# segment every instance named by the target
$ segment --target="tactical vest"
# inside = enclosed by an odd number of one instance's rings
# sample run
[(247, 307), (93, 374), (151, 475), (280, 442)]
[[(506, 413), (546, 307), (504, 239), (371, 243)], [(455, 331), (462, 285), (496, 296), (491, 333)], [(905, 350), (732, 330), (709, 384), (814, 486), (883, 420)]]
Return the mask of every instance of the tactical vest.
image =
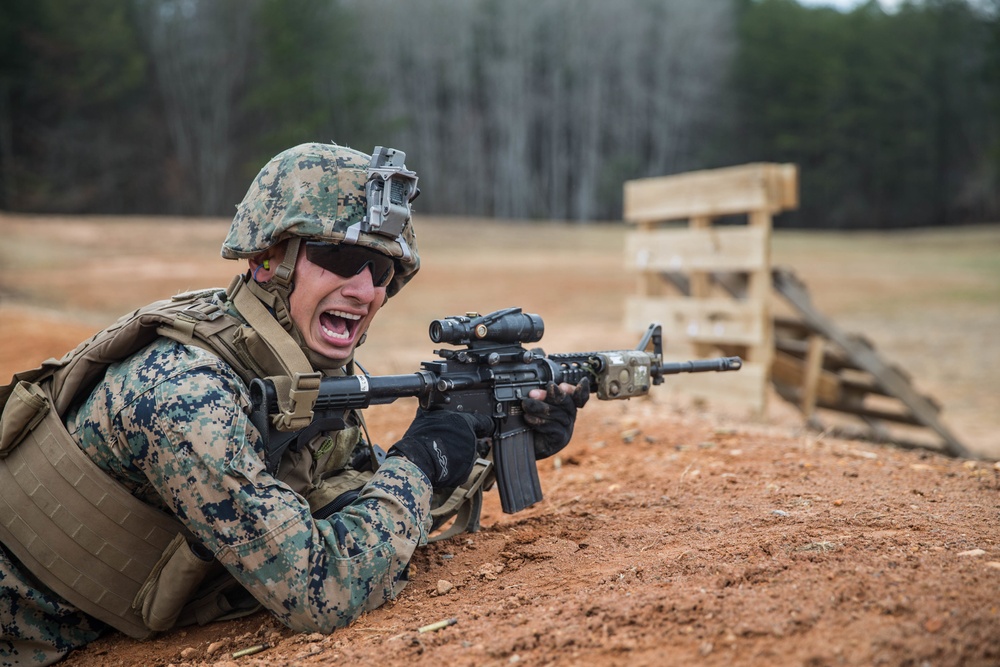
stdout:
[[(36, 369), (16, 374), (11, 384), (0, 389), (0, 542), (42, 583), (82, 611), (140, 640), (179, 624), (201, 623), (242, 615), (260, 607), (247, 595), (239, 602), (224, 594), (233, 582), (176, 518), (136, 499), (125, 487), (113, 480), (82, 451), (62, 423), (67, 411), (90, 391), (111, 364), (125, 359), (161, 337), (207, 349), (222, 358), (246, 382), (264, 376), (276, 383), (280, 413), (274, 417), (292, 431), (309, 425), (321, 375), (313, 370), (303, 352), (251, 290), (256, 286), (238, 275), (227, 291), (215, 289), (184, 294), (148, 305), (124, 317), (58, 360), (49, 359)], [(481, 460), (467, 482), (456, 490), (435, 494), (432, 512), (435, 529), (455, 517), (453, 525), (434, 539), (478, 529), (483, 485), (493, 478), (490, 464)], [(340, 509), (374, 473), (367, 471), (350, 471), (323, 485), (322, 493), (308, 494), (303, 479), (285, 478), (295, 491), (306, 497), (318, 519)], [(357, 440), (361, 417), (354, 414), (353, 432), (338, 433), (338, 447)], [(244, 320), (230, 315), (220, 303), (225, 296)], [(204, 584), (218, 574), (216, 585)]]
[[(80, 449), (62, 423), (69, 408), (86, 396), (112, 363), (126, 359), (161, 336), (209, 350), (219, 356), (247, 382), (254, 377), (268, 377), (277, 384), (281, 417), (292, 431), (308, 425), (321, 374), (314, 371), (300, 348), (249, 289), (243, 277), (237, 277), (227, 291), (215, 289), (185, 294), (141, 308), (86, 341), (59, 360), (49, 359), (38, 368), (15, 375), (11, 384), (0, 389), (0, 541), (42, 583), (81, 610), (140, 640), (173, 626), (181, 617), (187, 622), (205, 622), (239, 612), (223, 597), (199, 599), (193, 606), (188, 604), (212, 569), (221, 570), (208, 553), (197, 554), (198, 544), (177, 519), (136, 499), (125, 487), (113, 480)], [(246, 322), (229, 314), (220, 303), (226, 295)]]

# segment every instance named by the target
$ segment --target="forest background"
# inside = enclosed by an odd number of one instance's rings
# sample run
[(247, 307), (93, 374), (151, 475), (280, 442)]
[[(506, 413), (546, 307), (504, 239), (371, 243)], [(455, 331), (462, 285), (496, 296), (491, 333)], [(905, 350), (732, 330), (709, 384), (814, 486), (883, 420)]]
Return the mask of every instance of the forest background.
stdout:
[(369, 152), (376, 143), (401, 148), (422, 180), (421, 213), (582, 221), (620, 219), (623, 180), (757, 161), (794, 162), (801, 168), (801, 207), (777, 218), (777, 226), (846, 229), (949, 225), (1000, 220), (1000, 0), (929, 0), (905, 2), (889, 12), (873, 1), (846, 12), (800, 5), (790, 0), (120, 0), (5, 0), (0, 6), (0, 210), (28, 212), (229, 216), (264, 160), (302, 141), (333, 141)]

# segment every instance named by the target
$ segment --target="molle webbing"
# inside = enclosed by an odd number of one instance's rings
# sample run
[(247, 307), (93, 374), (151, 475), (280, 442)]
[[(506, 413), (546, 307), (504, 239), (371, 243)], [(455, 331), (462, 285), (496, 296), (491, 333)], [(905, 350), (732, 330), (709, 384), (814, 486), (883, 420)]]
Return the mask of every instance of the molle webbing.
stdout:
[(135, 638), (147, 638), (153, 633), (142, 621), (141, 610), (132, 609), (134, 599), (171, 540), (185, 531), (177, 520), (135, 499), (124, 487), (110, 479), (74, 442), (53, 409), (8, 456), (0, 468), (0, 541), (46, 586), (73, 605)]
[[(0, 541), (43, 584), (81, 610), (136, 638), (148, 638), (154, 632), (143, 619), (143, 592), (148, 598), (150, 577), (173, 540), (190, 535), (178, 520), (136, 499), (85, 454), (61, 422), (68, 409), (98, 382), (110, 364), (123, 360), (153, 342), (159, 334), (214, 350), (243, 375), (248, 371), (233, 360), (232, 349), (222, 344), (241, 323), (212, 301), (223, 291), (215, 289), (182, 295), (147, 306), (125, 316), (60, 359), (48, 359), (38, 368), (15, 375), (13, 384), (0, 388), (0, 401), (5, 423), (14, 415), (29, 426), (16, 434), (4, 434), (0, 459)], [(40, 421), (25, 413), (37, 397), (43, 404), (36, 407)]]
[[(179, 324), (186, 330), (186, 323), (193, 319), (189, 314), (206, 297), (222, 290), (207, 290), (177, 296), (169, 300), (158, 301), (121, 318), (113, 325), (85, 341), (61, 359), (49, 359), (38, 369), (15, 376), (15, 381), (22, 378), (38, 382), (52, 375), (53, 408), (61, 415), (102, 377), (111, 363), (119, 362), (150, 344), (167, 328)], [(237, 324), (234, 318), (224, 316), (224, 312), (217, 308), (218, 313), (211, 316), (212, 321), (198, 324), (197, 330), (205, 339), (209, 336), (221, 338), (218, 333)], [(0, 406), (5, 402), (3, 393), (0, 389)]]

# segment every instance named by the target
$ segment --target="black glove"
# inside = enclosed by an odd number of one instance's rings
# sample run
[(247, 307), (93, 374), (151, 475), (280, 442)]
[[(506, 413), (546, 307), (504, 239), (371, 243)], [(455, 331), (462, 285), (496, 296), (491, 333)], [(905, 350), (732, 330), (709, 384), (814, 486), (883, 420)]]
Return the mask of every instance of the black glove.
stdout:
[(477, 456), (476, 438), (492, 435), (494, 424), (492, 418), (484, 415), (444, 410), (427, 411), (421, 408), (405, 434), (388, 452), (388, 456), (402, 456), (414, 463), (428, 476), (434, 488), (450, 488), (458, 486), (465, 482), (471, 472)]
[(564, 392), (559, 386), (551, 382), (547, 386), (545, 400), (529, 398), (523, 399), (524, 419), (540, 437), (535, 437), (535, 460), (547, 458), (563, 449), (571, 441), (577, 410), (585, 405), (590, 395), (590, 384), (588, 378), (584, 378), (571, 393)]

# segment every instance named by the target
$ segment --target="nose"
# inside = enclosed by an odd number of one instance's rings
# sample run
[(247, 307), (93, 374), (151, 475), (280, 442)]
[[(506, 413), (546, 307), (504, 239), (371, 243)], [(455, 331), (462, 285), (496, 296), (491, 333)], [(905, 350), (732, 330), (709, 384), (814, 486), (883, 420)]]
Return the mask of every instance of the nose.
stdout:
[(370, 265), (366, 265), (362, 270), (350, 277), (346, 278), (341, 291), (345, 296), (349, 296), (354, 298), (361, 302), (367, 303), (374, 300), (376, 290)]

